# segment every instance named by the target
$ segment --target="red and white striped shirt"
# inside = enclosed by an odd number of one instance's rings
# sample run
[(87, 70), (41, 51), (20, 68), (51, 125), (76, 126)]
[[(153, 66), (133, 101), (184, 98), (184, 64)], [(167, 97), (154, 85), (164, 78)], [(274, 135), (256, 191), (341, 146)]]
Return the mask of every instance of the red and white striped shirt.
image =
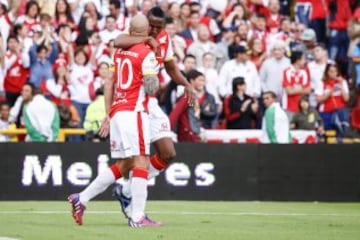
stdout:
[[(286, 68), (283, 73), (283, 80), (282, 84), (284, 88), (288, 87), (289, 86), (295, 87), (298, 85), (302, 86), (304, 88), (309, 87), (310, 83), (309, 76), (307, 71), (303, 69), (298, 70), (293, 67), (294, 66), (289, 66), (291, 67)], [(282, 102), (282, 106), (285, 110), (293, 112), (299, 111), (298, 103), (301, 97), (301, 94), (288, 95), (286, 91), (284, 91)]]
[(322, 112), (332, 112), (338, 109), (342, 108), (346, 106), (346, 103), (343, 98), (341, 89), (344, 89), (345, 93), (349, 93), (349, 90), (347, 82), (345, 81), (340, 82), (336, 80), (331, 80), (321, 81), (318, 86), (315, 90), (315, 94), (318, 96), (322, 96), (330, 91), (335, 88), (336, 89), (329, 98), (326, 99), (323, 103), (319, 105), (319, 111)]

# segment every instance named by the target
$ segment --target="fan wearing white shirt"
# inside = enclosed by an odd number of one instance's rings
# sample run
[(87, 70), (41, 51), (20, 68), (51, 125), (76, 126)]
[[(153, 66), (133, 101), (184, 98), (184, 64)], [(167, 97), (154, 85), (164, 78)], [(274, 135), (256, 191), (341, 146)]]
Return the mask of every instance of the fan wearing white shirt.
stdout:
[(307, 66), (308, 71), (310, 76), (310, 82), (312, 91), (310, 94), (310, 104), (312, 107), (316, 107), (317, 103), (316, 101), (315, 90), (321, 85), (324, 74), (325, 69), (327, 64), (330, 63), (334, 63), (333, 61), (328, 58), (328, 52), (325, 45), (320, 43), (318, 43), (315, 47), (313, 51), (314, 53), (314, 60), (308, 63)]
[(256, 97), (256, 98), (260, 97), (261, 92), (260, 81), (259, 75), (255, 64), (248, 60), (247, 48), (241, 45), (238, 45), (233, 48), (233, 53), (235, 57), (234, 59), (226, 61), (222, 67), (219, 76), (220, 81), (219, 85), (220, 87), (219, 92), (222, 97), (224, 97), (227, 95), (232, 94), (232, 82), (234, 78), (239, 77), (243, 77), (247, 86), (246, 90), (246, 94), (252, 97)]
[(94, 76), (91, 63), (93, 59), (89, 61), (86, 52), (82, 49), (77, 49), (74, 54), (72, 51), (72, 47), (69, 47), (69, 55), (70, 77), (70, 82), (68, 88), (70, 92), (70, 96), (72, 103), (75, 107), (79, 113), (80, 119), (79, 127), (82, 127), (87, 107), (91, 102), (90, 92), (89, 89), (94, 80)]
[(116, 17), (113, 15), (108, 15), (106, 18), (105, 27), (106, 28), (99, 32), (100, 37), (103, 43), (108, 44), (110, 40), (114, 39), (121, 33), (123, 33), (120, 30), (116, 29)]

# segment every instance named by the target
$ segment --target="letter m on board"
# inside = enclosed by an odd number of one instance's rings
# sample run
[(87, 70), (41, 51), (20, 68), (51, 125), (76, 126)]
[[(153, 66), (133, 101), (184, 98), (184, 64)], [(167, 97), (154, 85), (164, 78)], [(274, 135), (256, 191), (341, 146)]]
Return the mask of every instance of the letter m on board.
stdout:
[(51, 177), (52, 179), (53, 186), (62, 186), (62, 162), (60, 156), (55, 155), (51, 156), (50, 154), (45, 161), (43, 166), (41, 166), (38, 155), (32, 155), (26, 156), (23, 164), (22, 179), (22, 184), (25, 186), (29, 186), (33, 184), (33, 180), (39, 185), (46, 185)]

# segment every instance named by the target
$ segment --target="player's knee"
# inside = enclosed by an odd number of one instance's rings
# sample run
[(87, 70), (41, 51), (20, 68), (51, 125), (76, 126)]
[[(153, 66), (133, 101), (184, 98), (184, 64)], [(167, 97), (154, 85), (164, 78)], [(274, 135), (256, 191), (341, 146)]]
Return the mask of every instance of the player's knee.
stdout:
[(170, 149), (172, 150), (168, 150), (164, 152), (161, 155), (160, 153), (160, 158), (165, 161), (169, 163), (174, 159), (175, 159), (176, 155), (176, 153), (175, 149)]

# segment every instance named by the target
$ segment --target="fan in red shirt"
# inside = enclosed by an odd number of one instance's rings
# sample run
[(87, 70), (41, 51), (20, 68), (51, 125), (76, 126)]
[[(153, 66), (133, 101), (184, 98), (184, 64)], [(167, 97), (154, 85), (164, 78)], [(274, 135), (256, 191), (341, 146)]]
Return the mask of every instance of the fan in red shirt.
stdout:
[(282, 84), (285, 90), (283, 95), (282, 102), (282, 107), (286, 110), (289, 120), (291, 120), (294, 114), (299, 111), (298, 103), (302, 95), (310, 93), (311, 89), (310, 85), (310, 81), (308, 73), (304, 68), (306, 62), (305, 58), (305, 54), (302, 52), (297, 52), (295, 51), (291, 53), (291, 66), (284, 70), (283, 76), (283, 80)]
[(21, 47), (18, 39), (14, 36), (9, 36), (7, 41), (8, 49), (5, 56), (5, 71), (6, 71), (4, 83), (4, 87), (6, 94), (7, 101), (12, 105), (14, 104), (21, 91), (23, 86), (28, 79), (29, 73), (29, 67), (30, 63), (28, 58), (21, 54)]
[(326, 65), (323, 81), (319, 85), (315, 91), (317, 97), (317, 101), (319, 105), (319, 112), (324, 122), (325, 130), (335, 129), (341, 137), (349, 126), (349, 113), (346, 107), (346, 105), (349, 100), (349, 89), (346, 80), (339, 75), (339, 70), (336, 64), (330, 63)]

